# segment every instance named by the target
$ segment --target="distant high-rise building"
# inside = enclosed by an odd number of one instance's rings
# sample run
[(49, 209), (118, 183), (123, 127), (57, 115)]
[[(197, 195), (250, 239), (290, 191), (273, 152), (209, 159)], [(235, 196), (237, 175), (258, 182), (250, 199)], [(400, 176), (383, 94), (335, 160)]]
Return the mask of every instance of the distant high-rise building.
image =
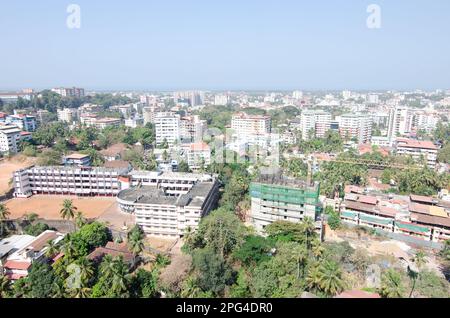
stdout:
[(245, 113), (236, 113), (232, 118), (231, 127), (234, 131), (236, 135), (243, 137), (250, 135), (260, 135), (267, 134), (271, 132), (271, 120), (270, 116), (258, 115), (249, 115)]
[(77, 119), (78, 110), (73, 108), (66, 108), (64, 109), (58, 109), (57, 112), (58, 120), (63, 122), (72, 123)]
[(202, 105), (204, 100), (204, 94), (203, 92), (195, 91), (186, 91), (182, 92), (175, 92), (174, 94), (174, 98), (175, 102), (179, 101), (180, 100), (187, 100), (190, 106), (194, 107), (200, 105)]
[(296, 90), (298, 91), (294, 91), (292, 95), (293, 98), (298, 100), (303, 99), (303, 92), (301, 91)]
[(165, 142), (171, 145), (180, 142), (180, 115), (169, 112), (160, 112), (155, 114), (154, 119), (156, 144), (161, 145)]
[(362, 144), (370, 142), (372, 134), (372, 120), (371, 116), (366, 114), (357, 113), (355, 114), (345, 114), (340, 117), (339, 130), (342, 138), (357, 139), (359, 144)]
[(228, 105), (230, 100), (228, 95), (224, 95), (220, 94), (222, 95), (216, 95), (215, 94), (214, 105)]
[(75, 88), (77, 87), (69, 88), (65, 88), (62, 87), (58, 88), (53, 88), (52, 91), (62, 96), (63, 97), (75, 97), (80, 98), (85, 96), (85, 92), (83, 88)]
[(412, 124), (412, 116), (407, 106), (396, 106), (390, 110), (389, 117), (388, 137), (389, 137), (391, 144), (395, 141), (398, 136), (404, 135), (410, 132)]
[(367, 102), (370, 104), (378, 104), (379, 102), (379, 96), (376, 94), (369, 94), (367, 97)]
[(320, 138), (324, 137), (326, 132), (331, 129), (331, 114), (327, 112), (323, 111), (303, 111), (301, 115), (301, 124), (302, 140), (308, 140), (312, 137)]

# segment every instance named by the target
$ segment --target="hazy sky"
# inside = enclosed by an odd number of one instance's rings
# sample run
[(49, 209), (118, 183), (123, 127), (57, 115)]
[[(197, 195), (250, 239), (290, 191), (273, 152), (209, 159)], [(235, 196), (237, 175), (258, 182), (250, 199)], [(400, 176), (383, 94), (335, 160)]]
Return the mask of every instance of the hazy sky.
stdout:
[[(367, 0), (177, 0), (141, 1), (63, 0), (15, 1), (0, 0), (0, 90), (30, 87), (79, 86), (94, 89), (344, 89), (422, 89), (450, 88), (450, 0), (389, 0), (383, 1)], [(70, 29), (66, 26), (67, 6), (73, 2), (81, 6), (81, 29)], [(367, 6), (372, 3), (381, 5), (381, 29), (367, 29)]]

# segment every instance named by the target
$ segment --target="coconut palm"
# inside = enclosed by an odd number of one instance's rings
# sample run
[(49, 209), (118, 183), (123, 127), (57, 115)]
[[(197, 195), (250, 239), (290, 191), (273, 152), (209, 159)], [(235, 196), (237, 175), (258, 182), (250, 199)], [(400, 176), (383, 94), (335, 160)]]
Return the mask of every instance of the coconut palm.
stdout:
[(72, 240), (68, 237), (62, 246), (61, 250), (68, 259), (72, 259), (75, 256), (76, 252), (76, 248)]
[(342, 271), (339, 266), (336, 262), (327, 260), (319, 266), (319, 270), (320, 274), (319, 277), (319, 281), (320, 289), (328, 295), (336, 295), (344, 290), (344, 282), (342, 278)]
[(78, 211), (75, 216), (75, 222), (78, 229), (79, 229), (86, 224), (86, 219), (83, 214), (83, 212), (79, 211)]
[(311, 250), (313, 255), (316, 260), (320, 259), (320, 258), (323, 254), (325, 250), (321, 243), (318, 239), (317, 239), (312, 242), (312, 246)]
[(387, 298), (402, 298), (404, 294), (404, 288), (400, 274), (391, 268), (382, 275), (381, 287), (379, 292), (382, 297)]
[(59, 253), (59, 249), (56, 244), (55, 244), (53, 240), (49, 240), (46, 244), (47, 251), (46, 249), (45, 255), (47, 258), (51, 258), (58, 254)]
[(308, 252), (311, 248), (311, 243), (314, 238), (315, 232), (315, 225), (313, 219), (309, 217), (305, 217), (303, 220), (302, 225), (303, 232), (305, 235), (305, 241), (306, 247), (308, 250)]
[(423, 251), (418, 251), (414, 256), (412, 260), (416, 265), (416, 266), (418, 270), (419, 271), (413, 270), (409, 265), (407, 269), (407, 274), (408, 276), (412, 282), (412, 287), (409, 296), (411, 299), (416, 285), (416, 282), (420, 275), (421, 270), (426, 263), (425, 254)]
[(65, 199), (63, 202), (62, 209), (60, 210), (60, 214), (63, 219), (65, 219), (69, 220), (74, 218), (77, 208), (73, 205), (73, 201), (69, 199)]
[(136, 256), (140, 254), (144, 249), (144, 241), (143, 243), (144, 238), (144, 234), (141, 229), (137, 224), (130, 232), (129, 231), (127, 236), (128, 242), (128, 246), (133, 254)]
[(82, 287), (86, 287), (88, 285), (94, 274), (94, 270), (92, 265), (90, 261), (85, 257), (81, 257), (81, 258), (77, 260), (76, 264), (78, 265), (80, 271), (80, 275), (82, 286)]
[(64, 284), (59, 280), (55, 280), (53, 283), (53, 294), (52, 298), (65, 298), (67, 294), (66, 293), (66, 289), (65, 291)]
[(297, 279), (300, 279), (300, 270), (302, 267), (302, 276), (304, 276), (304, 271), (308, 258), (308, 254), (306, 250), (303, 246), (299, 245), (298, 245), (292, 249), (292, 256), (295, 258), (297, 266)]
[(10, 215), (11, 214), (9, 210), (4, 204), (0, 204), (0, 237), (2, 237), (4, 233), (5, 227), (5, 221), (7, 221)]
[(113, 257), (110, 255), (105, 255), (100, 265), (100, 272), (103, 277), (108, 278), (112, 277), (114, 273), (114, 266)]
[(0, 275), (0, 298), (6, 298), (9, 294), (11, 291), (11, 286), (10, 281), (6, 276), (2, 275)]
[(414, 255), (413, 260), (413, 261), (416, 265), (419, 270), (419, 271), (424, 267), (427, 262), (425, 253), (423, 251), (419, 251)]
[(184, 281), (183, 287), (180, 294), (181, 298), (195, 298), (201, 293), (201, 289), (198, 286), (195, 280), (192, 276), (189, 276), (185, 282)]
[(129, 269), (127, 264), (123, 260), (122, 256), (113, 259), (113, 272), (111, 288), (115, 295), (125, 295), (128, 289), (127, 287), (129, 279)]
[(71, 295), (74, 298), (89, 298), (91, 293), (91, 289), (86, 287), (81, 287), (74, 289)]
[(306, 284), (309, 291), (315, 291), (320, 289), (320, 279), (321, 273), (319, 269), (318, 263), (315, 263), (310, 266), (306, 279)]

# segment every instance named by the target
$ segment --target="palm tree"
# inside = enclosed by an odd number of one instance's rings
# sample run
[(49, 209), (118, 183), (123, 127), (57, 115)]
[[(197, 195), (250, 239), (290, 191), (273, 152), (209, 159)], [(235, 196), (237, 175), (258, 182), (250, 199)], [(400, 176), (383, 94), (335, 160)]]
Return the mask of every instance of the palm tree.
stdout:
[(100, 265), (100, 271), (101, 275), (105, 277), (105, 278), (109, 278), (113, 276), (114, 272), (114, 266), (113, 259), (111, 255), (105, 255)]
[(181, 298), (195, 298), (201, 293), (201, 289), (198, 286), (195, 280), (192, 276), (189, 276), (185, 282), (184, 281), (183, 287), (180, 294)]
[(320, 258), (323, 254), (325, 250), (321, 243), (318, 239), (315, 239), (312, 243), (312, 250), (311, 250), (313, 255), (316, 260), (320, 259)]
[(54, 242), (53, 240), (49, 240), (46, 244), (47, 251), (46, 249), (45, 255), (47, 258), (51, 258), (58, 254), (59, 252), (59, 250), (57, 246)]
[(72, 240), (71, 240), (69, 236), (66, 241), (63, 245), (61, 249), (61, 250), (68, 259), (72, 259), (75, 256), (76, 252), (76, 248)]
[(303, 246), (299, 245), (293, 248), (292, 253), (292, 254), (295, 258), (297, 265), (297, 279), (300, 279), (300, 269), (301, 267), (303, 271), (302, 274), (304, 277), (304, 271), (308, 258), (308, 254), (306, 250)]
[(73, 298), (89, 298), (91, 293), (91, 289), (86, 287), (80, 287), (75, 289), (74, 289), (71, 295), (72, 295)]
[(10, 212), (8, 208), (4, 204), (0, 204), (0, 237), (3, 237), (5, 227), (4, 226), (4, 222), (7, 221), (11, 213)]
[(129, 279), (129, 269), (127, 264), (123, 261), (123, 257), (119, 256), (113, 260), (113, 272), (111, 288), (115, 295), (123, 296), (127, 294), (128, 287), (127, 287)]
[(78, 211), (75, 216), (75, 222), (78, 229), (79, 229), (86, 224), (86, 219), (84, 217), (83, 212), (79, 211)]
[(60, 209), (60, 214), (63, 219), (65, 219), (69, 220), (74, 218), (75, 217), (75, 213), (77, 209), (73, 204), (73, 201), (69, 199), (65, 199), (63, 202), (63, 205), (61, 211)]
[(385, 298), (402, 298), (404, 293), (404, 287), (402, 283), (401, 277), (399, 273), (392, 269), (387, 270), (382, 276), (381, 286), (380, 291), (380, 295)]
[(127, 237), (128, 241), (128, 245), (130, 249), (135, 256), (139, 255), (144, 249), (144, 241), (143, 243), (144, 238), (144, 234), (141, 229), (137, 224), (130, 232), (129, 231)]
[(10, 281), (6, 276), (2, 275), (0, 275), (0, 298), (6, 298), (9, 294), (11, 290), (11, 286)]
[(320, 274), (319, 277), (319, 281), (320, 289), (328, 295), (335, 295), (339, 293), (344, 290), (344, 282), (342, 278), (342, 271), (339, 266), (336, 262), (327, 260), (319, 266), (319, 270)]
[(313, 219), (309, 217), (305, 217), (303, 220), (302, 224), (302, 228), (306, 238), (305, 243), (306, 243), (306, 247), (308, 251), (311, 249), (311, 243), (314, 237), (315, 231), (315, 225)]
[(76, 263), (78, 266), (80, 270), (80, 275), (82, 286), (83, 287), (87, 287), (94, 274), (94, 270), (92, 265), (90, 261), (85, 257), (81, 257)]
[(306, 278), (306, 284), (309, 291), (315, 291), (320, 289), (320, 279), (321, 273), (319, 269), (318, 263), (311, 264), (311, 265)]
[(407, 274), (410, 279), (412, 282), (412, 287), (409, 296), (411, 299), (415, 288), (416, 282), (420, 275), (421, 270), (426, 263), (427, 262), (425, 258), (426, 256), (424, 252), (422, 251), (418, 251), (414, 256), (412, 261), (416, 264), (418, 271), (411, 269), (409, 265), (407, 269)]
[(64, 287), (64, 284), (59, 280), (55, 280), (53, 283), (53, 293), (52, 298), (65, 298), (66, 296), (66, 291)]

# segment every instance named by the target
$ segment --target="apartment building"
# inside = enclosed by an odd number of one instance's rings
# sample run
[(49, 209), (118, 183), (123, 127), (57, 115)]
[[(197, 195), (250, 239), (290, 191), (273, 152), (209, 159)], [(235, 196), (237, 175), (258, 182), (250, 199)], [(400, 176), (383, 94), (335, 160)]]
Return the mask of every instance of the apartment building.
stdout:
[(122, 187), (121, 183), (122, 181), (121, 176), (128, 174), (129, 169), (116, 169), (85, 167), (66, 167), (57, 166), (53, 167), (33, 167), (17, 171), (13, 174), (14, 190), (14, 196), (24, 198), (29, 197), (35, 194), (56, 195), (98, 196), (114, 196), (118, 194)]
[(122, 121), (120, 118), (102, 118), (100, 119), (96, 119), (93, 123), (93, 124), (96, 128), (101, 130), (106, 128), (109, 127), (117, 128), (118, 127), (121, 125)]
[(147, 175), (152, 179), (143, 184), (143, 183), (120, 192), (117, 198), (120, 209), (125, 213), (135, 214), (136, 222), (148, 236), (167, 237), (173, 238), (182, 237), (188, 229), (192, 230), (196, 230), (202, 217), (206, 216), (217, 204), (219, 184), (216, 180), (208, 176), (198, 176), (191, 174), (177, 174), (157, 175), (153, 173), (153, 176)]
[(180, 137), (183, 142), (187, 142), (192, 143), (196, 142), (197, 143), (203, 140), (203, 135), (207, 128), (207, 124), (205, 120), (201, 120), (197, 114), (192, 116), (188, 116), (181, 118), (180, 123)]
[(32, 132), (36, 131), (37, 127), (37, 124), (36, 117), (34, 116), (23, 114), (14, 114), (16, 115), (11, 115), (6, 117), (6, 121), (4, 121), (8, 124), (14, 125), (23, 130), (28, 132)]
[(78, 88), (74, 87), (70, 88), (58, 87), (60, 88), (53, 88), (52, 91), (62, 96), (63, 97), (73, 97), (80, 98), (85, 96), (85, 90), (82, 88)]
[(202, 142), (194, 143), (190, 144), (186, 151), (187, 162), (190, 169), (196, 170), (204, 168), (210, 164), (211, 164), (211, 150), (207, 143)]
[(366, 114), (357, 113), (355, 114), (345, 114), (340, 116), (339, 125), (339, 131), (342, 138), (355, 139), (357, 140), (359, 144), (364, 144), (370, 142), (372, 135), (372, 120), (371, 116)]
[(424, 159), (430, 169), (435, 169), (436, 165), (438, 151), (438, 147), (430, 141), (420, 141), (411, 139), (403, 138), (397, 138), (394, 146), (396, 154), (400, 155), (411, 156), (415, 160), (419, 162)]
[(156, 144), (161, 146), (165, 141), (170, 145), (180, 142), (180, 115), (169, 112), (159, 112), (154, 115), (155, 134)]
[(68, 123), (72, 123), (77, 120), (78, 114), (78, 110), (73, 108), (65, 108), (63, 109), (58, 109), (57, 111), (58, 121), (60, 121)]
[(250, 184), (251, 208), (251, 219), (253, 224), (258, 232), (263, 232), (266, 226), (276, 221), (282, 221), (299, 222), (307, 216), (316, 221), (321, 210), (321, 205), (319, 199), (320, 186), (317, 182), (311, 186), (302, 181), (288, 178), (281, 176), (262, 176), (259, 180)]
[(263, 135), (271, 133), (271, 120), (270, 116), (258, 115), (249, 115), (242, 112), (232, 115), (231, 127), (236, 135), (241, 138), (245, 138), (250, 135)]
[(413, 118), (413, 126), (416, 131), (420, 131), (422, 130), (428, 133), (429, 133), (433, 132), (436, 128), (439, 121), (439, 117), (436, 113), (432, 112), (422, 111), (418, 111), (420, 112), (415, 112)]
[(22, 137), (21, 136), (21, 131), (18, 127), (11, 125), (7, 125), (3, 126), (0, 126), (0, 153), (5, 154), (13, 154), (18, 152), (18, 148)]
[(311, 138), (324, 138), (325, 134), (331, 127), (331, 114), (324, 111), (316, 110), (318, 111), (309, 110), (311, 111), (303, 111), (300, 118), (301, 124), (301, 131), (303, 140), (308, 140)]
[(228, 95), (220, 94), (219, 95), (215, 95), (214, 100), (214, 105), (218, 106), (223, 105), (228, 105), (230, 103), (230, 99)]
[(388, 131), (388, 136), (391, 142), (391, 146), (395, 142), (396, 138), (405, 135), (411, 131), (412, 123), (412, 115), (408, 107), (404, 106), (396, 106), (390, 110), (389, 114)]

